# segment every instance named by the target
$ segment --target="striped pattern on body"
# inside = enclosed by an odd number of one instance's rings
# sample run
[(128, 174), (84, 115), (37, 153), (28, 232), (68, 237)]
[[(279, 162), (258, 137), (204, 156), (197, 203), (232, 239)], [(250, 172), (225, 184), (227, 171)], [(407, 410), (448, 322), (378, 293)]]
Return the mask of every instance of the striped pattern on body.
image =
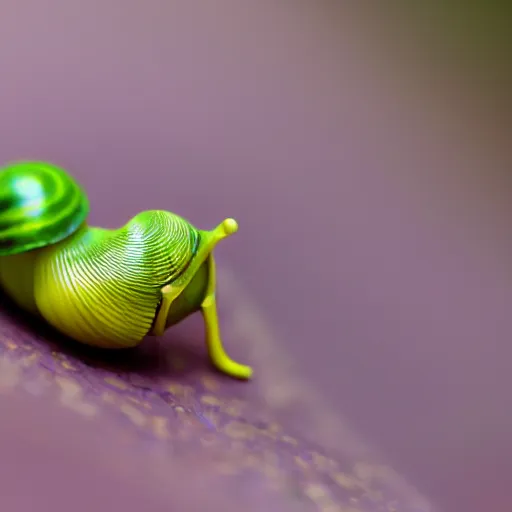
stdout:
[(20, 162), (0, 169), (0, 256), (16, 254), (56, 243), (71, 235), (85, 222), (89, 211), (89, 203), (85, 194), (77, 182), (62, 169), (44, 162)]
[(169, 212), (155, 210), (140, 213), (119, 230), (108, 230), (97, 228), (84, 228), (71, 237), (43, 250), (37, 260), (34, 279), (34, 290), (37, 307), (47, 321), (62, 332), (78, 341), (91, 345), (108, 348), (119, 348), (137, 345), (150, 330), (161, 300), (161, 288), (179, 278), (188, 267), (200, 245), (200, 233), (182, 218)]

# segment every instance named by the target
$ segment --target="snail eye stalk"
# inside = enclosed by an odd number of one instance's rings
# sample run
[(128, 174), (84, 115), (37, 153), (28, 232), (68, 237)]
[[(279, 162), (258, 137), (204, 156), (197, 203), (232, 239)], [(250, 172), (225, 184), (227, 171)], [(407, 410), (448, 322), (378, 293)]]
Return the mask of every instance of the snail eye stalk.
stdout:
[(216, 272), (214, 258), (211, 252), (208, 258), (209, 276), (208, 288), (205, 299), (201, 305), (205, 326), (207, 350), (213, 365), (220, 371), (232, 377), (244, 380), (251, 379), (253, 372), (251, 367), (236, 362), (229, 357), (223, 346), (220, 334), (215, 295), (216, 279)]

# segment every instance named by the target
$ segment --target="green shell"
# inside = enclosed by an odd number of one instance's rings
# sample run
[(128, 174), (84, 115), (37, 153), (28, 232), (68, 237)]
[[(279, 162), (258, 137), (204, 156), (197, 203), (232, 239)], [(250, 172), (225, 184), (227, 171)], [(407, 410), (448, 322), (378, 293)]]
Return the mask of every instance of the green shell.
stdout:
[(44, 162), (22, 162), (9, 165), (0, 170), (0, 256), (16, 254), (57, 243), (76, 231), (85, 220), (89, 211), (88, 199), (78, 183), (62, 169)]

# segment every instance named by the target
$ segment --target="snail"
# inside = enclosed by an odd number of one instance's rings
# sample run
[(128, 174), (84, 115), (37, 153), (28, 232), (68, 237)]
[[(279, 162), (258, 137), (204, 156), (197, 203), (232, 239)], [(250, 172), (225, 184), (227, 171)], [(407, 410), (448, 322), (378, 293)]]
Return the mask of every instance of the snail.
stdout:
[(252, 375), (251, 367), (234, 362), (224, 350), (219, 329), (215, 294), (216, 284), (216, 269), (213, 251), (218, 242), (236, 232), (239, 227), (234, 219), (228, 218), (211, 231), (198, 230), (182, 217), (168, 211), (150, 210), (139, 213), (117, 230), (88, 226), (89, 201), (81, 186), (63, 169), (47, 162), (17, 162), (0, 169), (0, 287), (23, 310), (40, 317), (63, 334), (83, 344), (109, 349), (134, 347), (141, 343), (146, 335), (160, 336), (169, 328), (195, 312), (201, 311), (204, 319), (206, 344), (210, 360), (219, 371), (238, 379), (249, 379)]

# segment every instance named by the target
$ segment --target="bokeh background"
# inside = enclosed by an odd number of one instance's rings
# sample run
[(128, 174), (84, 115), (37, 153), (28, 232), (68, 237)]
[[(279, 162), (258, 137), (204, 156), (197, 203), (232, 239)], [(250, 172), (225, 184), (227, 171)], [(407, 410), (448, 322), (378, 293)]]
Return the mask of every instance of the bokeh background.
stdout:
[[(509, 511), (512, 504), (512, 411), (510, 393), (512, 385), (512, 277), (510, 117), (509, 15), (493, 3), (455, 8), (436, 2), (349, 3), (324, 1), (235, 1), (3, 0), (0, 9), (0, 144), (2, 161), (24, 158), (47, 159), (68, 168), (89, 191), (92, 223), (115, 228), (143, 208), (171, 209), (208, 229), (227, 216), (237, 217), (241, 231), (218, 250), (224, 273), (219, 286), (235, 285), (245, 293), (269, 329), (251, 327), (262, 343), (251, 350), (280, 351), (287, 368), (259, 372), (268, 378), (267, 400), (298, 400), (296, 382), (331, 415), (320, 442), (335, 453), (343, 435), (370, 446), (440, 509)], [(230, 353), (241, 349), (227, 338)], [(300, 430), (301, 416), (289, 420)]]

